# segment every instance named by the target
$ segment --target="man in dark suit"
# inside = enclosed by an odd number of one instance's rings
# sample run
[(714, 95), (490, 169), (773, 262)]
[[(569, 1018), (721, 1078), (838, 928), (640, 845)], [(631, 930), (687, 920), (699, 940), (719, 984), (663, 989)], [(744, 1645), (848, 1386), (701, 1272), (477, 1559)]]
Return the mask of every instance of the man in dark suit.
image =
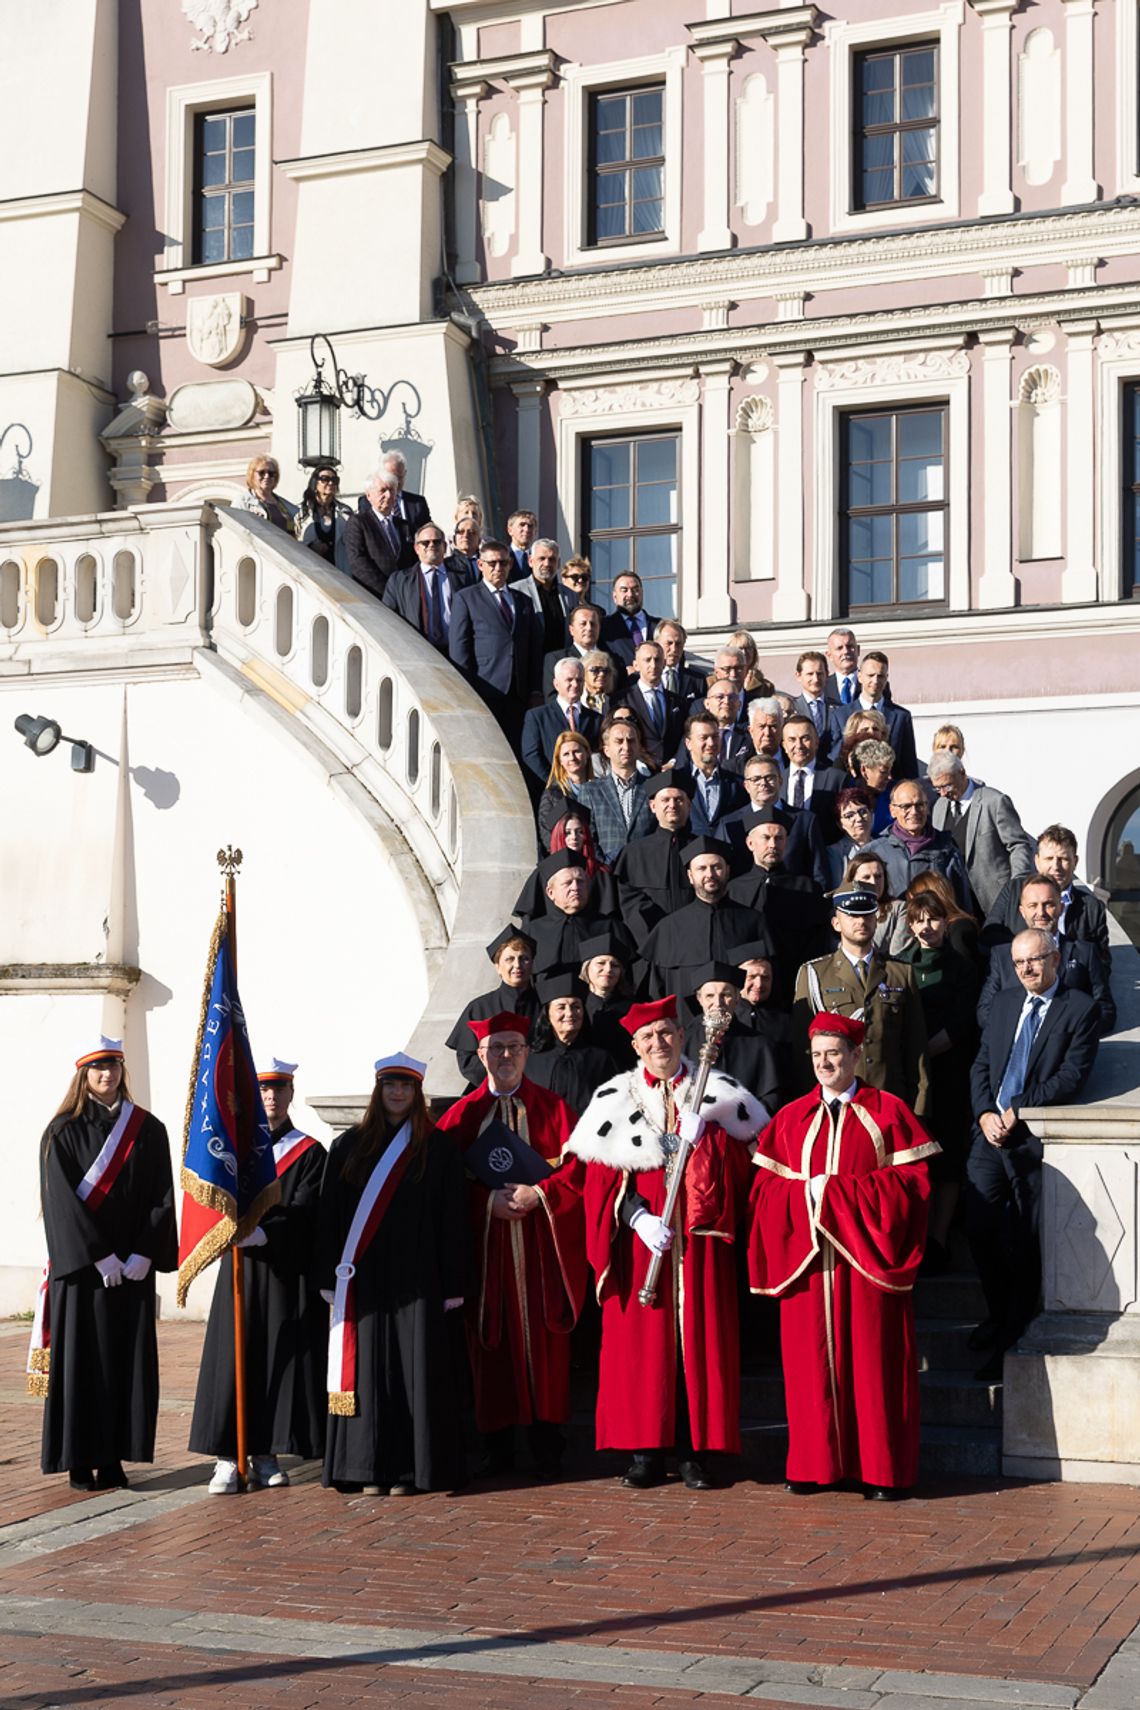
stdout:
[[(1094, 945), (1062, 937), (1054, 942), (1059, 952), (1059, 978), (1063, 988), (1081, 991), (1091, 998), (1097, 1009), (1098, 1037), (1103, 1038), (1115, 1030), (1117, 1008)], [(995, 998), (999, 992), (1019, 986), (1019, 979), (1013, 966), (1011, 945), (995, 945), (990, 958), (989, 970), (979, 998), (977, 1012), (979, 1025), (986, 1026)]]
[(589, 780), (579, 790), (579, 799), (589, 810), (600, 857), (608, 865), (612, 865), (628, 842), (647, 834), (654, 828), (646, 794), (646, 780), (637, 767), (639, 738), (632, 721), (618, 719), (611, 715), (603, 725), (600, 744), (607, 768), (603, 776)]
[(683, 747), (675, 763), (677, 767), (690, 773), (695, 781), (689, 826), (695, 836), (720, 838), (723, 820), (748, 804), (747, 793), (739, 776), (724, 769), (720, 764), (721, 731), (711, 712), (692, 714), (686, 722)]
[(745, 763), (754, 751), (752, 740), (747, 727), (740, 719), (742, 692), (730, 679), (714, 678), (709, 683), (702, 701), (694, 703), (690, 717), (706, 714), (716, 720), (718, 728), (718, 761), (724, 771), (740, 775)]
[(418, 564), (414, 569), (396, 571), (388, 578), (382, 602), (396, 612), (442, 652), (448, 651), (451, 610), (455, 595), (461, 588), (473, 586), (472, 572), (443, 568), (446, 539), (438, 525), (429, 521), (417, 531), (414, 543)]
[(826, 645), (826, 658), (831, 672), (826, 680), (824, 692), (826, 700), (836, 706), (852, 707), (859, 697), (858, 669), (860, 648), (852, 629), (838, 626), (828, 634)]
[(667, 618), (659, 621), (653, 631), (653, 638), (662, 646), (665, 662), (662, 682), (666, 690), (680, 700), (687, 716), (692, 709), (692, 703), (703, 697), (707, 686), (707, 674), (686, 663), (685, 652), (687, 633), (677, 619)]
[(1003, 1352), (1015, 1342), (1037, 1310), (1040, 1289), (1039, 1210), (1043, 1144), (1020, 1117), (1021, 1110), (1071, 1102), (1087, 1080), (1097, 1052), (1097, 1011), (1089, 996), (1060, 984), (1060, 957), (1049, 934), (1031, 929), (1019, 933), (1012, 943), (1012, 962), (1020, 984), (995, 994), (971, 1074), (971, 1098), (976, 1127), (968, 1160), (965, 1200), (971, 1247), (987, 1302), (988, 1318), (972, 1333), (971, 1346), (989, 1355), (976, 1376), (991, 1382), (1001, 1380)]
[(1010, 879), (1020, 877), (1034, 869), (1034, 842), (1025, 831), (1008, 795), (970, 778), (960, 758), (950, 750), (936, 750), (927, 765), (927, 778), (937, 795), (931, 818), (935, 830), (950, 832), (964, 859), (970, 886), (980, 914), (987, 914)]
[[(1106, 978), (1111, 978), (1112, 966), (1107, 916), (1104, 903), (1091, 891), (1076, 881), (1076, 838), (1066, 826), (1052, 825), (1039, 836), (1034, 862), (1037, 876), (1053, 882), (1059, 897), (1058, 910), (1047, 927), (1059, 935), (1095, 945)], [(983, 952), (988, 954), (995, 943), (1008, 942), (1022, 926), (1042, 923), (1024, 916), (1022, 900), (1027, 879), (1010, 879), (999, 895), (986, 918), (980, 939)]]
[[(1099, 1028), (1102, 1037), (1114, 1030), (1116, 1021), (1115, 1004), (1111, 994), (1111, 965), (1106, 965), (1095, 942), (1060, 931), (1064, 910), (1062, 892), (1056, 880), (1046, 874), (1035, 872), (1019, 880), (1019, 905), (1016, 924), (1017, 931), (1030, 928), (1049, 933), (1059, 947), (1061, 982), (1086, 992), (1097, 1005)], [(992, 945), (990, 952), (990, 977), (1004, 986), (1012, 983), (1009, 942)], [(982, 996), (984, 1002), (991, 983), (988, 978)]]
[(817, 763), (823, 767), (829, 764), (834, 752), (834, 736), (830, 722), (831, 706), (826, 695), (828, 669), (826, 656), (821, 652), (810, 650), (800, 654), (796, 664), (796, 675), (798, 690), (793, 702), (795, 711), (811, 719), (817, 738)]
[[(398, 489), (395, 477), (380, 471), (371, 478), (355, 512), (345, 522), (345, 548), (350, 575), (378, 598), (382, 598), (390, 575), (400, 567), (404, 541), (395, 513)], [(409, 543), (411, 562), (415, 564), (415, 554)]]
[(515, 600), (506, 584), (511, 556), (504, 542), (484, 540), (479, 554), (481, 581), (457, 592), (452, 603), (448, 654), (492, 711), (516, 753), (519, 749), (524, 715), (529, 706), (540, 705), (541, 654), (540, 631), (532, 606), (525, 600)]
[(783, 774), (776, 760), (755, 754), (744, 764), (743, 780), (749, 801), (721, 821), (721, 834), (733, 849), (735, 874), (746, 872), (751, 864), (751, 856), (746, 846), (745, 822), (755, 809), (773, 809), (789, 834), (782, 859), (789, 874), (810, 878), (821, 891), (827, 890), (831, 882), (826, 844), (816, 815), (810, 811), (789, 812), (783, 799)]
[(643, 610), (643, 590), (640, 577), (632, 572), (623, 572), (615, 579), (612, 589), (614, 608), (603, 620), (600, 633), (600, 645), (616, 656), (628, 667), (632, 662), (637, 648), (644, 641), (653, 637), (658, 621)]
[(407, 461), (401, 453), (392, 450), (382, 457), (379, 472), (393, 476), (397, 482), (396, 517), (403, 541), (403, 547), (399, 568), (411, 568), (415, 562), (413, 542), (416, 533), (423, 524), (431, 520), (430, 511), (426, 500), (422, 495), (406, 490)]
[(534, 540), (530, 550), (530, 574), (510, 584), (515, 594), (531, 601), (543, 631), (543, 656), (568, 644), (567, 618), (576, 605), (574, 595), (559, 582), (559, 549), (556, 542), (546, 539)]
[(659, 643), (647, 640), (638, 648), (634, 658), (634, 674), (629, 676), (623, 700), (636, 714), (646, 730), (646, 748), (649, 759), (658, 767), (675, 753), (682, 739), (685, 720), (681, 702), (677, 697), (668, 693), (663, 687), (664, 653)]
[[(566, 620), (569, 637), (567, 645), (546, 654), (543, 664), (543, 694), (548, 697), (553, 694), (553, 674), (555, 665), (560, 658), (574, 658), (583, 662), (588, 654), (594, 651), (606, 651), (599, 647), (598, 638), (602, 614), (593, 605), (578, 605), (568, 612)], [(614, 671), (614, 688), (611, 700), (616, 702), (624, 688), (627, 678), (626, 667), (611, 654), (607, 654)]]
[(851, 714), (860, 708), (878, 712), (887, 724), (887, 739), (895, 755), (894, 777), (899, 780), (917, 778), (918, 764), (912, 717), (908, 709), (898, 706), (890, 699), (888, 685), (889, 662), (884, 652), (872, 651), (863, 656), (858, 669), (860, 694), (850, 706), (834, 706), (831, 715), (833, 749), (837, 752), (842, 743), (844, 727)]
[(786, 804), (792, 812), (807, 810), (816, 816), (825, 841), (834, 841), (839, 834), (836, 806), (837, 795), (850, 783), (849, 777), (837, 768), (824, 768), (817, 763), (818, 739), (812, 718), (804, 714), (795, 714), (784, 722), (782, 733), (782, 747), (787, 766), (784, 793)]
[(470, 513), (464, 513), (456, 521), (453, 531), (453, 550), (444, 558), (444, 568), (451, 570), (469, 570), (471, 581), (479, 579), (478, 554), (482, 536), (482, 529), (478, 518)]
[[(597, 713), (582, 705), (584, 671), (580, 660), (562, 659), (556, 664), (554, 672), (555, 698), (528, 710), (524, 718), (521, 748), (523, 763), (543, 787), (547, 784), (557, 737), (568, 729), (578, 730), (595, 750), (600, 736), (601, 721)], [(517, 583), (511, 592), (518, 593)]]
[(531, 573), (530, 549), (538, 527), (536, 514), (527, 510), (517, 510), (507, 517), (506, 528), (512, 562), (508, 580), (512, 584), (523, 579)]

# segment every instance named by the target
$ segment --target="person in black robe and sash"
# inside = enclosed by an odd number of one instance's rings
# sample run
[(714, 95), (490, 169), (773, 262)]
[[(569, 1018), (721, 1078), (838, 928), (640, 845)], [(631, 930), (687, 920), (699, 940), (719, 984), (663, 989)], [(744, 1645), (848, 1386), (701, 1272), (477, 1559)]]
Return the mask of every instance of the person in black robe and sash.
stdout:
[[(276, 1058), (258, 1077), (273, 1146), (281, 1197), (240, 1245), (244, 1250), (246, 1425), (250, 1485), (282, 1488), (290, 1479), (278, 1462), (280, 1453), (314, 1460), (323, 1456), (327, 1402), (324, 1385), (328, 1316), (326, 1306), (307, 1278), (314, 1250), (318, 1201), (326, 1154), (321, 1143), (293, 1127), (290, 1112), (296, 1066)], [(232, 1261), (227, 1251), (220, 1263), (204, 1342), (189, 1441), (191, 1452), (213, 1455), (217, 1464), (208, 1487), (210, 1494), (234, 1494), (237, 1490), (233, 1293)]]
[(486, 947), (486, 952), (500, 979), (497, 987), (470, 1000), (460, 1014), (446, 1041), (447, 1046), (455, 1052), (460, 1071), (471, 1086), (479, 1086), (485, 1077), (485, 1070), (474, 1047), (476, 1042), (468, 1024), (473, 1020), (485, 1020), (503, 1011), (522, 1015), (532, 1022), (537, 1018), (539, 1005), (533, 982), (533, 970), (536, 947), (533, 937), (518, 927), (507, 925)]
[(563, 1098), (577, 1117), (584, 1111), (597, 1088), (617, 1072), (617, 1065), (609, 1052), (593, 1042), (585, 1005), (589, 992), (584, 982), (574, 971), (558, 971), (539, 977), (537, 988), (541, 1009), (534, 1031), (526, 1072), (528, 1079)]
[(332, 1307), (327, 1378), (329, 1415), (322, 1483), (342, 1491), (398, 1495), (456, 1487), (463, 1480), (459, 1370), (462, 1324), (447, 1317), (463, 1304), (469, 1270), (466, 1185), (460, 1152), (432, 1126), (421, 1087), (426, 1066), (400, 1052), (377, 1062), (375, 1087), (363, 1120), (336, 1138), (329, 1150), (319, 1201), (315, 1279)]
[(170, 1150), (166, 1129), (155, 1117), (131, 1102), (121, 1041), (101, 1038), (97, 1046), (77, 1059), (74, 1080), (40, 1144), (41, 1199), (49, 1260), (50, 1363), (43, 1425), (41, 1466), (45, 1474), (68, 1471), (72, 1488), (82, 1490), (126, 1488), (122, 1461), (153, 1462), (159, 1394), (155, 1273), (177, 1268), (177, 1238)]

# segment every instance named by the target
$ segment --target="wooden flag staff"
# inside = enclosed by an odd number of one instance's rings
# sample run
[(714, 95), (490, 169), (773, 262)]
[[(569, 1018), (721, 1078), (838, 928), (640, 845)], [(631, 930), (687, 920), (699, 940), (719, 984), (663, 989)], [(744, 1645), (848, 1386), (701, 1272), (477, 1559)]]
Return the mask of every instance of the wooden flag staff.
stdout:
[[(236, 1244), (231, 1245), (234, 1334), (236, 1455), (238, 1491), (245, 1491), (248, 1487), (247, 1474), (247, 1434), (244, 1289), (244, 1269), (242, 1252)], [(228, 846), (217, 853), (217, 862), (224, 876), (224, 904), (226, 919), (226, 935), (235, 985), (237, 978), (236, 891), (235, 878), (243, 858), (242, 851)], [(235, 1097), (240, 1099), (240, 1076), (234, 1076)], [(235, 1111), (235, 1120), (240, 1125), (241, 1109)]]

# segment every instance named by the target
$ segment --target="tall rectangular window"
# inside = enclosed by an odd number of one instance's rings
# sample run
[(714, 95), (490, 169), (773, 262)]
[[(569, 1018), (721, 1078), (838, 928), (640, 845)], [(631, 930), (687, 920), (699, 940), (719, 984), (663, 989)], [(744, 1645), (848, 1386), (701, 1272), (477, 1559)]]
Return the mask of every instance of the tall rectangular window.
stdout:
[(588, 242), (597, 246), (664, 234), (664, 85), (656, 85), (623, 91), (607, 90), (589, 95)]
[(861, 210), (937, 199), (939, 194), (938, 149), (939, 127), (938, 44), (926, 43), (864, 52), (854, 57), (854, 203)]
[(947, 539), (949, 511), (947, 499), (947, 406), (941, 405), (845, 414), (841, 423), (842, 488), (840, 498), (845, 607), (848, 613), (873, 608), (946, 606), (947, 600)]
[(254, 254), (255, 112), (253, 108), (196, 114), (194, 124), (194, 264), (204, 264), (250, 259)]
[(679, 486), (680, 436), (674, 432), (631, 437), (597, 438), (583, 442), (583, 543), (592, 564), (594, 599), (608, 604), (613, 580), (624, 571), (636, 571), (643, 583), (645, 609), (659, 616), (674, 614), (681, 537)]
[(1124, 598), (1140, 597), (1140, 383), (1128, 383), (1123, 387), (1122, 402), (1122, 476), (1123, 480), (1122, 549), (1123, 556), (1121, 586)]

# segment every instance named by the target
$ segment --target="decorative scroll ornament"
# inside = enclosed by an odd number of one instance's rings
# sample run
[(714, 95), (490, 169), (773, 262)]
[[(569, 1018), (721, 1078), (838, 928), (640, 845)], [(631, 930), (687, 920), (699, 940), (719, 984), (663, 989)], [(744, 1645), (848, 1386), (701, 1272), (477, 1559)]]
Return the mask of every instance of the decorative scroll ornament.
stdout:
[(230, 47), (252, 39), (253, 32), (243, 27), (252, 11), (258, 6), (258, 0), (182, 0), (183, 13), (199, 33), (199, 37), (191, 42), (191, 51), (204, 51), (225, 54)]
[(601, 415), (695, 404), (700, 398), (700, 382), (695, 377), (675, 380), (602, 388), (569, 389), (562, 392), (561, 413), (563, 417), (579, 415)]
[(1040, 407), (1059, 402), (1061, 395), (1061, 376), (1059, 370), (1051, 365), (1037, 365), (1027, 369), (1021, 377), (1018, 394), (1020, 401)]
[(895, 385), (932, 380), (945, 380), (962, 377), (969, 373), (970, 361), (967, 353), (961, 350), (952, 353), (938, 352), (922, 352), (909, 355), (888, 355), (819, 366), (815, 383), (817, 391), (849, 386)]
[(742, 401), (736, 413), (735, 426), (737, 431), (753, 434), (759, 434), (767, 431), (773, 426), (774, 412), (771, 400), (763, 396), (751, 396)]
[(1140, 331), (1132, 330), (1118, 333), (1110, 333), (1103, 335), (1099, 343), (1099, 353), (1102, 359), (1115, 360), (1140, 355)]

